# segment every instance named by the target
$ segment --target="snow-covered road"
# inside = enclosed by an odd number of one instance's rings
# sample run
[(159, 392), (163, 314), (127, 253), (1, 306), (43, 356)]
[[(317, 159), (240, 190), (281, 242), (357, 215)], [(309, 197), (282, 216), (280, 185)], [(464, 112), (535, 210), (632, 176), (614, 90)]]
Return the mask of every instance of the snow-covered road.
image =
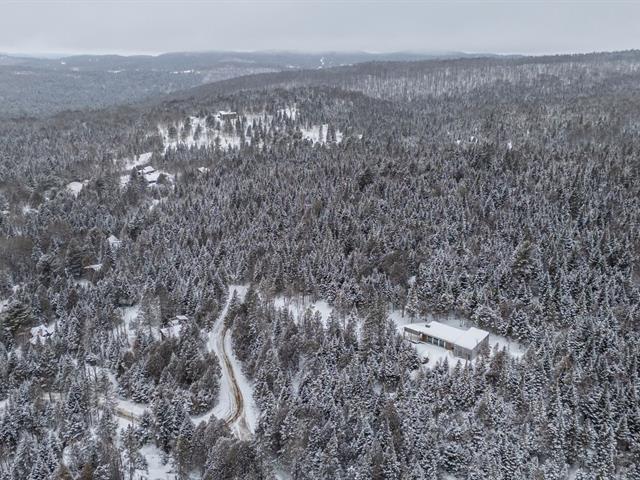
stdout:
[(216, 354), (220, 362), (221, 372), (219, 397), (217, 405), (209, 412), (197, 417), (193, 417), (194, 421), (208, 420), (212, 415), (225, 421), (237, 437), (244, 440), (251, 438), (255, 430), (257, 415), (252, 393), (252, 386), (243, 373), (239, 362), (235, 356), (232, 347), (231, 337), (224, 323), (232, 299), (235, 293), (239, 301), (243, 300), (248, 288), (244, 286), (229, 286), (229, 293), (225, 305), (208, 335), (207, 344), (207, 349)]

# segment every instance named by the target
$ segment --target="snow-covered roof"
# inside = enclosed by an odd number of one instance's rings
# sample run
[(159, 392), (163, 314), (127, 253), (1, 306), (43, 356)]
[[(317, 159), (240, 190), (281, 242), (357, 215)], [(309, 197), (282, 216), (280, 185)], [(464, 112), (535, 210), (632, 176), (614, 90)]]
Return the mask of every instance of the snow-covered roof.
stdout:
[(118, 238), (113, 235), (110, 235), (107, 240), (109, 244), (112, 248), (117, 248), (120, 246), (121, 242)]
[(143, 173), (145, 174), (155, 172), (155, 168), (150, 165), (146, 165), (142, 170)]
[(444, 324), (434, 321), (424, 323), (415, 323), (404, 326), (406, 329), (428, 335), (470, 350), (474, 348), (481, 342), (488, 337), (489, 333), (476, 327), (472, 327), (467, 330), (463, 330)]

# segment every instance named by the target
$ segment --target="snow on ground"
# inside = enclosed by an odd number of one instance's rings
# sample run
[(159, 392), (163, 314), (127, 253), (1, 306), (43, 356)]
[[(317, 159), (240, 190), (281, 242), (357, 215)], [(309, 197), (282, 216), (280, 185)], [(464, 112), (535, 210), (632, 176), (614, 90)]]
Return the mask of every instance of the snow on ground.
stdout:
[[(169, 125), (158, 125), (158, 130), (163, 139), (166, 151), (171, 148), (176, 148), (181, 145), (188, 147), (203, 147), (217, 144), (224, 149), (236, 148), (240, 146), (240, 136), (235, 133), (228, 134), (224, 130), (224, 122), (222, 115), (233, 113), (220, 111), (216, 116), (216, 120), (222, 125), (222, 129), (209, 128), (205, 117), (190, 116), (189, 120), (191, 125), (189, 134), (182, 138), (182, 132), (185, 125), (185, 121), (174, 125), (177, 133), (176, 138), (169, 138)], [(303, 137), (315, 143), (325, 144), (329, 124), (323, 124), (301, 128)], [(266, 124), (273, 119), (273, 115), (263, 113), (238, 113), (246, 119), (246, 126), (254, 127), (260, 123)], [(298, 114), (296, 106), (289, 106), (278, 110), (278, 114), (285, 115), (292, 119), (296, 118)], [(342, 132), (336, 130), (336, 142), (341, 143), (343, 136)], [(250, 144), (253, 138), (246, 136), (245, 141)], [(196, 131), (200, 132), (196, 139)], [(203, 170), (199, 169), (203, 174)]]
[(279, 109), (278, 110), (278, 114), (287, 116), (289, 118), (293, 120), (295, 120), (297, 116), (298, 112), (296, 106), (287, 106), (287, 107)]
[(39, 343), (43, 343), (53, 335), (55, 331), (55, 325), (48, 326), (43, 324), (39, 326), (33, 327), (30, 330), (31, 337), (29, 342), (34, 345)]
[(81, 182), (79, 181), (75, 181), (71, 182), (66, 185), (66, 189), (70, 192), (75, 196), (77, 196), (85, 185), (88, 183), (88, 180), (85, 180)]
[[(312, 126), (308, 128), (300, 128), (304, 138), (310, 140), (314, 143), (327, 144), (327, 136), (328, 124), (324, 124), (320, 126)], [(336, 143), (340, 143), (342, 141), (343, 135), (340, 131), (336, 129)]]
[(89, 265), (83, 268), (90, 270), (99, 271), (102, 269), (102, 263), (99, 263), (95, 264)]
[(118, 398), (114, 400), (116, 409), (121, 413), (125, 413), (138, 418), (142, 416), (145, 411), (149, 410), (149, 406), (146, 404), (137, 403), (132, 401)]
[[(191, 129), (189, 134), (182, 140), (181, 133), (184, 127), (184, 122), (180, 123), (176, 126), (177, 134), (177, 139), (169, 139), (169, 126), (158, 125), (158, 129), (162, 137), (165, 148), (165, 152), (170, 148), (177, 148), (180, 144), (189, 148), (194, 147), (202, 147), (212, 145), (219, 143), (220, 147), (224, 149), (236, 148), (240, 146), (240, 137), (235, 134), (228, 134), (221, 130), (212, 129), (207, 127), (206, 118), (193, 116), (190, 116)], [(246, 115), (248, 125), (253, 125), (254, 120), (250, 115)], [(200, 135), (196, 138), (195, 132), (200, 129)], [(249, 138), (246, 142), (250, 142)]]
[(130, 159), (129, 158), (125, 159), (124, 169), (129, 170), (136, 167), (145, 165), (150, 162), (153, 152), (146, 152), (134, 157)]
[[(220, 360), (222, 368), (220, 382), (220, 389), (217, 403), (212, 410), (202, 415), (193, 418), (196, 423), (203, 420), (208, 421), (213, 414), (216, 418), (225, 419), (233, 413), (234, 400), (230, 386), (230, 381), (229, 373), (224, 367), (224, 362)], [(214, 352), (219, 359), (223, 359), (222, 344), (221, 338), (224, 327), (224, 318), (226, 317), (233, 293), (236, 292), (241, 300), (246, 295), (247, 287), (243, 286), (230, 286), (227, 300), (214, 325), (207, 338), (207, 350)]]
[(130, 346), (132, 346), (136, 335), (134, 324), (138, 317), (140, 310), (140, 305), (134, 305), (129, 307), (121, 307), (121, 311), (122, 315), (123, 323), (122, 327), (115, 327), (118, 328), (123, 328), (127, 336)]
[[(207, 349), (215, 353), (220, 360), (221, 368), (220, 389), (217, 403), (212, 410), (202, 415), (192, 417), (194, 422), (207, 421), (213, 416), (217, 418), (226, 420), (232, 418), (237, 411), (236, 399), (234, 393), (235, 389), (233, 379), (238, 387), (243, 403), (243, 408), (239, 416), (230, 427), (238, 438), (246, 439), (255, 432), (259, 416), (259, 412), (253, 398), (253, 386), (242, 371), (242, 367), (233, 350), (230, 332), (225, 331), (224, 320), (227, 314), (233, 294), (237, 294), (239, 300), (243, 300), (248, 290), (248, 286), (234, 285), (229, 287), (228, 297), (224, 307), (220, 313), (207, 337)], [(225, 361), (226, 357), (229, 361), (229, 366)]]
[(290, 480), (294, 477), (290, 474), (280, 467), (274, 467), (274, 471), (273, 471), (275, 479), (278, 480)]
[(242, 371), (242, 366), (240, 362), (237, 358), (233, 350), (231, 334), (227, 334), (224, 339), (226, 352), (232, 366), (236, 380), (244, 401), (244, 413), (240, 420), (232, 428), (238, 437), (242, 438), (243, 432), (240, 431), (242, 427), (239, 423), (244, 419), (251, 435), (255, 433), (259, 418), (259, 412), (253, 397), (253, 385)]
[(172, 480), (178, 477), (177, 475), (172, 467), (172, 463), (168, 461), (165, 454), (160, 449), (153, 445), (146, 445), (140, 449), (140, 453), (144, 456), (147, 462), (147, 467), (148, 473), (138, 471), (137, 470), (133, 480)]
[(329, 317), (333, 311), (333, 307), (323, 300), (312, 302), (307, 300), (303, 301), (300, 297), (292, 299), (282, 296), (278, 296), (273, 299), (273, 304), (276, 309), (286, 308), (293, 316), (297, 322), (303, 315), (307, 309), (311, 309), (312, 312), (319, 312), (324, 326), (326, 326)]
[(182, 331), (184, 323), (188, 320), (186, 316), (180, 315), (170, 321), (167, 326), (159, 329), (162, 336), (167, 337), (179, 337)]
[(121, 188), (126, 186), (129, 183), (130, 179), (130, 175), (128, 174), (124, 175), (121, 175), (120, 178), (120, 184)]

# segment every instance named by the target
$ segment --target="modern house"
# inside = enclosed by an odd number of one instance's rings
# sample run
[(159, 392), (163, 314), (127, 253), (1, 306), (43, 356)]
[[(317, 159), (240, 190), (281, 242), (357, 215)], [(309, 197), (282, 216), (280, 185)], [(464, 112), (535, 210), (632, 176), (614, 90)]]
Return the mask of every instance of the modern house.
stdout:
[(235, 120), (238, 116), (237, 112), (231, 111), (219, 111), (218, 115), (219, 119), (223, 121), (226, 120)]
[(405, 339), (415, 342), (432, 344), (446, 349), (452, 351), (454, 355), (467, 360), (471, 360), (475, 358), (482, 347), (489, 345), (489, 333), (483, 330), (474, 327), (464, 330), (434, 321), (431, 322), (410, 324), (405, 326), (403, 335)]

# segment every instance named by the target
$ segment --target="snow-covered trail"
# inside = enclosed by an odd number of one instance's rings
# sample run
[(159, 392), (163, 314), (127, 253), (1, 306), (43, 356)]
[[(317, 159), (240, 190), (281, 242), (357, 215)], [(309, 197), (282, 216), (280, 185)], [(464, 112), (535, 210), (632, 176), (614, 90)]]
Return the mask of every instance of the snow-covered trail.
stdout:
[(223, 322), (228, 312), (234, 293), (241, 302), (249, 289), (245, 286), (234, 285), (229, 287), (229, 291), (226, 303), (208, 335), (207, 344), (207, 349), (216, 354), (220, 362), (221, 370), (220, 389), (218, 403), (209, 413), (192, 418), (196, 422), (209, 419), (212, 415), (225, 421), (237, 437), (243, 440), (250, 439), (255, 431), (256, 417), (251, 385), (242, 372), (240, 364), (233, 353), (231, 337)]

